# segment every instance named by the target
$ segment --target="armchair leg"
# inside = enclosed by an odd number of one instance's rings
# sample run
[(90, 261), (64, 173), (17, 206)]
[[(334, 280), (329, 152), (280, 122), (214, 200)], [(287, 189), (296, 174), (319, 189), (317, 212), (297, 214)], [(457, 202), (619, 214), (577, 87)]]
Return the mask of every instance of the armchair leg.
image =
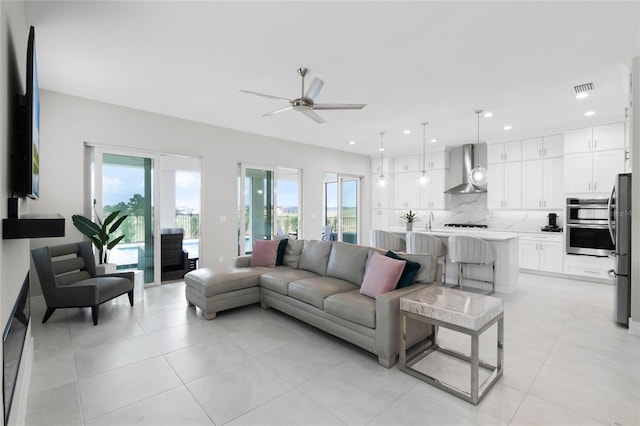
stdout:
[(56, 309), (57, 308), (53, 308), (47, 307), (44, 317), (42, 321), (43, 324), (47, 322)]
[(94, 326), (96, 326), (98, 323), (99, 309), (99, 305), (95, 305), (91, 306), (93, 321)]
[(134, 291), (133, 289), (127, 293), (128, 295), (129, 301), (131, 306), (134, 306)]

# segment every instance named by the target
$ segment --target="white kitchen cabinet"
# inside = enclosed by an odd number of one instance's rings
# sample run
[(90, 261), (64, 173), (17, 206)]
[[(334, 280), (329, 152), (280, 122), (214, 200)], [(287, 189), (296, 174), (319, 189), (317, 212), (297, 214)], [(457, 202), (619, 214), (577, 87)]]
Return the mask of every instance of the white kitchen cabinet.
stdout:
[(521, 234), (519, 240), (520, 263), (519, 264), (520, 269), (525, 269), (548, 272), (563, 273), (563, 261), (564, 251), (562, 234)]
[(564, 139), (563, 135), (553, 135), (544, 137), (522, 140), (522, 160), (533, 160), (554, 157), (559, 157), (563, 155), (564, 151)]
[(447, 175), (446, 170), (440, 169), (427, 172), (427, 183), (423, 185), (419, 184), (420, 194), (420, 202), (419, 209), (445, 209), (445, 196), (444, 192), (447, 187)]
[(411, 172), (407, 173), (398, 173), (394, 174), (394, 180), (393, 185), (394, 191), (393, 195), (394, 199), (394, 207), (397, 209), (415, 209), (419, 208), (420, 201), (419, 178), (420, 174), (416, 172)]
[[(431, 170), (444, 169), (449, 169), (450, 157), (449, 152), (427, 152), (424, 158), (424, 169), (427, 171)], [(420, 159), (419, 170), (421, 171), (423, 167), (423, 159), (421, 155), (419, 158)]]
[(372, 220), (372, 229), (387, 229), (389, 225), (389, 211), (386, 209), (373, 209)]
[(615, 180), (616, 174), (625, 172), (625, 159), (626, 153), (625, 149), (614, 150), (599, 152), (565, 155), (565, 162), (564, 173), (565, 193), (606, 193), (610, 192)]
[(412, 172), (420, 170), (420, 165), (421, 157), (417, 156), (411, 156), (397, 157), (393, 159), (394, 165), (394, 173)]
[(497, 163), (517, 161), (521, 161), (522, 157), (522, 144), (520, 140), (510, 142), (491, 144), (487, 145), (487, 160), (488, 164)]
[(382, 173), (387, 176), (393, 173), (393, 171), (391, 168), (391, 161), (388, 157), (383, 159), (379, 158), (372, 158), (372, 173), (378, 176)]
[(563, 157), (531, 161), (526, 161), (522, 162), (522, 209), (563, 209), (565, 204), (564, 197), (564, 190)]
[(487, 203), (489, 209), (520, 209), (522, 206), (522, 162), (512, 162), (514, 163), (490, 164), (488, 166)]
[(388, 180), (387, 185), (383, 186), (378, 185), (379, 178), (379, 174), (372, 176), (372, 207), (375, 209), (385, 208), (390, 208), (389, 197), (390, 187), (392, 186)]
[(566, 154), (600, 151), (615, 149), (624, 148), (625, 144), (625, 122), (615, 123), (599, 126), (572, 130), (564, 133), (564, 150)]
[(581, 255), (565, 254), (564, 259), (564, 266), (563, 270), (565, 274), (587, 277), (601, 281), (612, 282), (612, 278), (608, 275), (608, 271), (614, 267), (614, 259), (607, 257), (601, 257)]

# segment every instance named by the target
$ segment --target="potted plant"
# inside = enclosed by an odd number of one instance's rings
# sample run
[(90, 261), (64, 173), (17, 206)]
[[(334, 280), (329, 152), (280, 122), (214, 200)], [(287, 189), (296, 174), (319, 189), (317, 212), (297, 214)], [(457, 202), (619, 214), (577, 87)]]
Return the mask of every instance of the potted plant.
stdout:
[[(115, 272), (115, 264), (109, 264), (108, 259), (109, 251), (119, 243), (126, 236), (123, 235), (113, 238), (113, 234), (127, 217), (127, 215), (119, 216), (121, 210), (116, 210), (107, 216), (102, 222), (96, 210), (95, 215), (97, 223), (86, 217), (79, 215), (72, 215), (72, 221), (76, 228), (90, 239), (98, 250), (98, 260), (97, 270), (104, 273), (110, 273)], [(96, 203), (94, 199), (94, 211)]]
[(417, 215), (416, 213), (409, 210), (409, 212), (407, 213), (402, 213), (401, 217), (406, 223), (406, 230), (408, 231), (412, 231), (413, 223), (418, 221)]

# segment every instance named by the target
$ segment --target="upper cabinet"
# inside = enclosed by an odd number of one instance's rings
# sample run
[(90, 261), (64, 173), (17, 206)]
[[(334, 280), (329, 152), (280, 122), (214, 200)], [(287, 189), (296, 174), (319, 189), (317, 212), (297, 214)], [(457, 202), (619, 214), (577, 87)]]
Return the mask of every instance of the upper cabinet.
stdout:
[(566, 154), (600, 151), (615, 149), (624, 148), (625, 144), (625, 123), (622, 122), (593, 127), (578, 129), (567, 131), (564, 135), (564, 150)]
[[(428, 171), (429, 170), (448, 169), (450, 166), (450, 156), (449, 152), (429, 152), (425, 154), (424, 161), (424, 169)], [(420, 165), (420, 170), (422, 170), (423, 162)]]
[(522, 160), (535, 160), (562, 156), (564, 152), (564, 135), (552, 135), (543, 137), (528, 139), (522, 141)]
[(396, 173), (411, 172), (420, 171), (420, 156), (406, 156), (404, 157), (398, 157), (394, 158), (394, 172)]
[(378, 176), (382, 173), (386, 176), (390, 175), (394, 171), (391, 168), (391, 163), (390, 159), (386, 158), (383, 160), (380, 158), (372, 158), (372, 173)]
[(505, 162), (522, 161), (522, 141), (515, 141), (502, 143), (490, 144), (487, 147), (487, 161), (489, 164), (493, 164)]

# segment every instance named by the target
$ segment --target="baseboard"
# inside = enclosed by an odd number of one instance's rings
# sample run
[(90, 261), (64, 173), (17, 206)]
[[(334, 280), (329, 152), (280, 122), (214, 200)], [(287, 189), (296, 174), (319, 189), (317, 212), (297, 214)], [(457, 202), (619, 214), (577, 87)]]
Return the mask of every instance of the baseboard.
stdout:
[(630, 319), (629, 320), (629, 334), (633, 335), (640, 336), (640, 322), (634, 321)]

